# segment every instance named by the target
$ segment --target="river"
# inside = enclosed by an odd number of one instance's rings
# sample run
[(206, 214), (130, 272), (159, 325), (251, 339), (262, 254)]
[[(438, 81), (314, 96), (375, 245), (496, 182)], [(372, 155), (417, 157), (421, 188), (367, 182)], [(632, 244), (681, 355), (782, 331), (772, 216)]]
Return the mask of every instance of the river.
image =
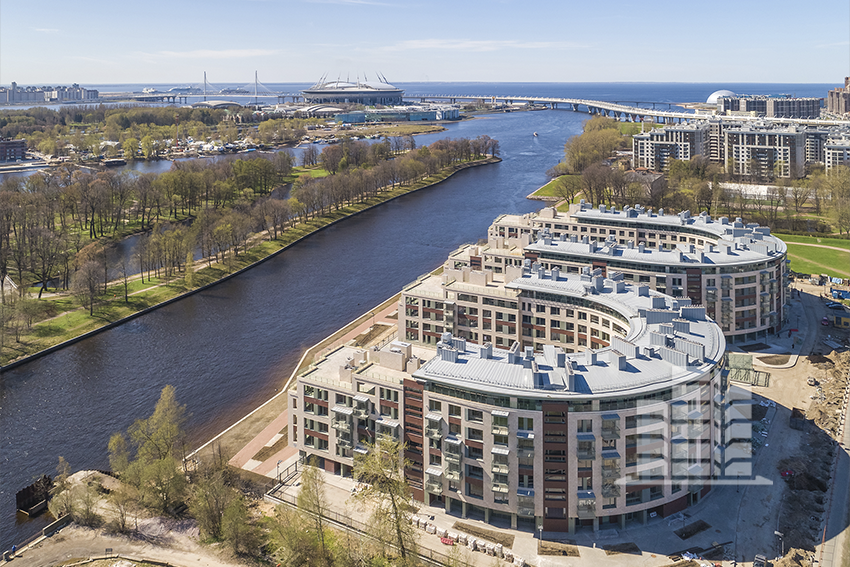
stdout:
[(201, 444), (270, 397), (281, 387), (305, 349), (398, 291), (405, 284), (440, 264), (457, 245), (486, 237), (486, 229), (497, 215), (507, 212), (530, 212), (541, 205), (524, 197), (546, 181), (544, 172), (561, 158), (564, 140), (579, 131), (587, 116), (558, 110), (489, 115), (451, 125), (446, 132), (416, 137), (420, 146), (444, 137), (473, 137), (483, 133), (501, 141), (502, 163), (465, 170), (439, 185), (401, 198), (324, 230), (262, 265), (238, 277), (60, 351), (0, 375), (0, 550), (29, 537), (45, 524), (46, 516), (30, 521), (14, 512), (14, 493), (43, 473), (54, 474), (58, 456), (64, 456), (74, 468), (107, 467), (106, 446), (109, 436), (151, 412), (162, 388), (171, 383), (190, 412), (188, 428), (192, 444)]

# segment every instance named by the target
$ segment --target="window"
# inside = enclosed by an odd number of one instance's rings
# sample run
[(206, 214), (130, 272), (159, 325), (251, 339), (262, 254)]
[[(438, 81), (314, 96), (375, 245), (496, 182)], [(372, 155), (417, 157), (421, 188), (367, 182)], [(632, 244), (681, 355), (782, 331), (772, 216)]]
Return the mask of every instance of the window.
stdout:
[(493, 443), (496, 445), (508, 446), (509, 438), (507, 435), (494, 435), (493, 438)]
[(386, 388), (379, 388), (380, 399), (389, 401), (398, 402), (398, 390), (393, 390)]
[(473, 447), (467, 447), (467, 457), (471, 459), (479, 460), (483, 459), (483, 450), (479, 448)]
[(448, 409), (449, 416), (456, 417), (460, 417), (461, 415), (461, 410), (460, 406), (449, 404)]
[(467, 428), (467, 439), (478, 441), (483, 441), (483, 430), (474, 428)]
[(466, 495), (470, 497), (479, 499), (483, 499), (483, 487), (473, 484), (466, 482)]
[(482, 479), (484, 477), (482, 468), (474, 465), (467, 465), (467, 469), (466, 473), (467, 477), (471, 478)]
[(533, 430), (533, 418), (529, 417), (518, 417), (518, 429), (523, 430)]
[(432, 465), (440, 466), (441, 464), (441, 457), (437, 455), (431, 454), (429, 458), (429, 464)]
[(615, 498), (604, 498), (603, 501), (603, 509), (609, 509), (616, 508), (617, 506), (617, 499)]
[(441, 412), (441, 402), (436, 400), (429, 400), (429, 411), (436, 412)]
[(577, 425), (577, 432), (582, 433), (592, 433), (592, 420), (578, 420)]
[(556, 307), (550, 307), (550, 314), (553, 315), (560, 315), (560, 308)]
[(598, 324), (599, 322), (599, 317), (596, 315), (591, 315), (590, 318), (590, 323), (593, 324)]
[(479, 423), (483, 423), (483, 412), (478, 410), (471, 409), (467, 409), (467, 421), (470, 421)]

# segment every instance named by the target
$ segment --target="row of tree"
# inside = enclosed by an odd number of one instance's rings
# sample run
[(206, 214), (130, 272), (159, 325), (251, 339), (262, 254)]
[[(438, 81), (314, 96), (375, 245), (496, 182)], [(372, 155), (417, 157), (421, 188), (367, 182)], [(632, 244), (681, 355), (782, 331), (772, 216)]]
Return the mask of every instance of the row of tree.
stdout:
[(120, 482), (117, 489), (108, 490), (94, 481), (70, 482), (70, 465), (61, 456), (57, 472), (57, 489), (48, 506), (57, 518), (70, 514), (78, 523), (91, 526), (105, 525), (121, 534), (133, 531), (140, 516), (151, 513), (162, 516), (190, 515), (197, 521), (203, 540), (210, 542), (225, 541), (239, 554), (273, 557), (284, 565), (327, 567), (357, 565), (388, 565), (418, 565), (417, 544), (418, 533), (409, 520), (414, 507), (410, 488), (404, 476), (403, 444), (391, 439), (382, 439), (369, 447), (367, 453), (356, 457), (353, 474), (366, 487), (353, 497), (353, 503), (366, 512), (358, 526), (373, 537), (367, 539), (342, 532), (330, 526), (331, 506), (325, 491), (324, 473), (311, 462), (301, 469), (296, 507), (280, 505), (272, 518), (262, 518), (250, 505), (251, 496), (258, 491), (239, 476), (235, 470), (227, 466), (225, 457), (216, 451), (208, 460), (186, 459), (184, 426), (186, 421), (186, 408), (177, 402), (174, 387), (165, 386), (150, 418), (136, 420), (125, 432), (116, 433), (110, 438), (108, 448), (110, 466)]

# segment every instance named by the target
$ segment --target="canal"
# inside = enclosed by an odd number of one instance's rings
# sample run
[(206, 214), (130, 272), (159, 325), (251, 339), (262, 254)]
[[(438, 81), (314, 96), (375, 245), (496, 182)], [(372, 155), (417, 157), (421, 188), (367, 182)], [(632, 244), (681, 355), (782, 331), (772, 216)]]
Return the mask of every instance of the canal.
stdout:
[(44, 517), (30, 521), (14, 512), (14, 493), (43, 473), (54, 474), (58, 457), (63, 455), (73, 468), (107, 468), (106, 447), (109, 436), (151, 412), (163, 386), (172, 384), (191, 415), (188, 426), (192, 446), (207, 440), (273, 395), (289, 376), (303, 350), (398, 291), (405, 284), (440, 264), (456, 246), (486, 237), (486, 229), (498, 214), (531, 212), (542, 205), (524, 197), (546, 181), (544, 172), (561, 158), (565, 139), (578, 132), (587, 116), (563, 111), (539, 111), (489, 115), (449, 126), (447, 132), (416, 137), (419, 146), (446, 137), (474, 137), (483, 133), (501, 141), (502, 163), (465, 170), (440, 185), (403, 197), (314, 235), (270, 261), (238, 277), (60, 351), (0, 375), (0, 550), (31, 536), (47, 522)]

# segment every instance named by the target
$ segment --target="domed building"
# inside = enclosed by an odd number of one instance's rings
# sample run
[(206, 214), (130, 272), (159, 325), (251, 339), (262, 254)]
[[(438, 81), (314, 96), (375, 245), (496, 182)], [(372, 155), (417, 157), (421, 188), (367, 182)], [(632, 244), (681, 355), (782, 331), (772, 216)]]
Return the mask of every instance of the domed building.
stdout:
[(733, 97), (738, 96), (733, 91), (723, 89), (714, 92), (706, 99), (706, 104), (716, 105), (719, 99), (723, 97)]
[(316, 104), (339, 104), (343, 103), (356, 104), (361, 104), (369, 106), (382, 105), (396, 105), (402, 103), (404, 91), (388, 83), (383, 76), (379, 76), (381, 80), (371, 81), (365, 80), (352, 82), (339, 80), (333, 81), (326, 81), (324, 77), (314, 85), (302, 92), (306, 102)]

